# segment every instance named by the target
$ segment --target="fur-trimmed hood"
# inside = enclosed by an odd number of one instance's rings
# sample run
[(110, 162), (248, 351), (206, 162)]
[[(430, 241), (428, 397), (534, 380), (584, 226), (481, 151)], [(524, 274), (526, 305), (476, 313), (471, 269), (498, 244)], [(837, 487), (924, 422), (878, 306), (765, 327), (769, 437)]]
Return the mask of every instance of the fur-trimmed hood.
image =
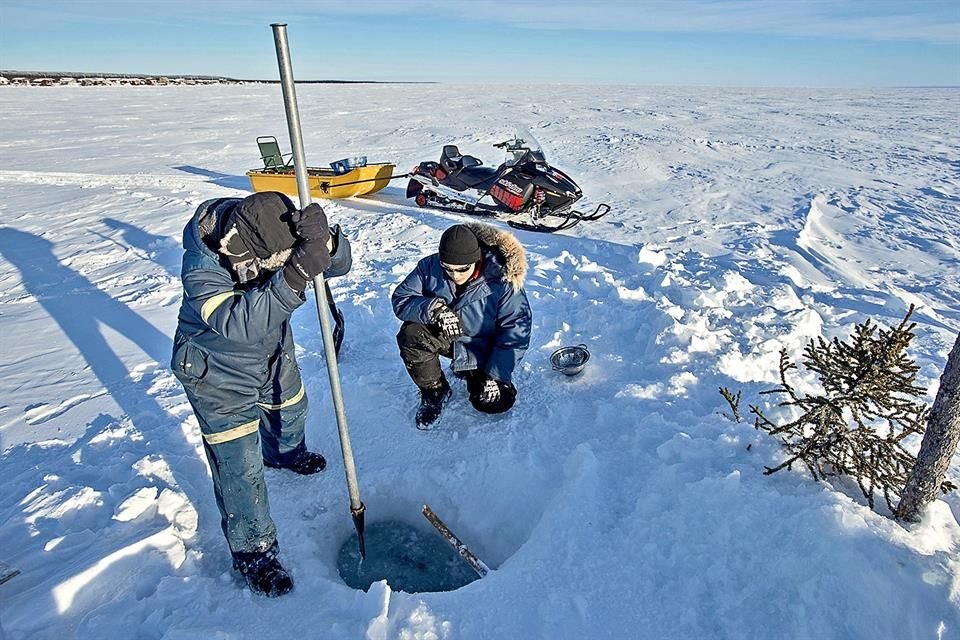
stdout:
[(473, 231), (481, 245), (497, 252), (503, 257), (502, 269), (503, 281), (509, 284), (516, 291), (522, 288), (528, 268), (524, 248), (516, 237), (510, 232), (485, 224), (471, 222), (466, 225)]

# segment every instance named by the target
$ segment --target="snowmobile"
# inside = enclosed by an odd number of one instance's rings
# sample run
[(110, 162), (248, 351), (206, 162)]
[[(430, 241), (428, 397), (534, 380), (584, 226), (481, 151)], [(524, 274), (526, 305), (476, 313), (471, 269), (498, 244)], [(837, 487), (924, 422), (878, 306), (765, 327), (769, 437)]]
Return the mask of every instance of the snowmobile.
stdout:
[[(494, 217), (505, 220), (510, 226), (528, 231), (554, 232), (571, 228), (580, 222), (597, 220), (610, 211), (609, 205), (601, 202), (591, 214), (575, 210), (573, 205), (582, 198), (582, 190), (567, 174), (549, 165), (541, 146), (529, 132), (519, 130), (513, 139), (492, 145), (506, 150), (506, 161), (497, 168), (486, 166), (476, 157), (461, 154), (457, 145), (444, 145), (439, 162), (422, 162), (411, 171), (406, 193), (406, 198), (414, 198), (418, 206), (461, 212), (473, 215)], [(551, 218), (560, 218), (558, 223)]]

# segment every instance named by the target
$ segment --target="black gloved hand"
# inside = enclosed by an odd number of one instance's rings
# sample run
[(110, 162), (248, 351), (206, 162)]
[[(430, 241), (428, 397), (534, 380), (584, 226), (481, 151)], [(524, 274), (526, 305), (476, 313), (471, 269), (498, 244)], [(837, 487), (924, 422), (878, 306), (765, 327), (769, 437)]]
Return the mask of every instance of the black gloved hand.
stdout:
[(307, 284), (329, 267), (330, 263), (330, 256), (327, 246), (326, 238), (322, 239), (303, 239), (295, 247), (283, 271), (284, 278), (289, 286), (299, 293), (303, 293)]
[(317, 203), (312, 203), (302, 210), (294, 211), (291, 216), (293, 222), (295, 227), (296, 234), (301, 238), (307, 240), (322, 240), (326, 241), (330, 236), (330, 231), (327, 218), (323, 209)]
[(431, 313), (433, 320), (440, 329), (443, 336), (449, 339), (454, 339), (464, 334), (460, 320), (454, 311), (449, 308), (445, 302), (441, 300), (433, 309)]

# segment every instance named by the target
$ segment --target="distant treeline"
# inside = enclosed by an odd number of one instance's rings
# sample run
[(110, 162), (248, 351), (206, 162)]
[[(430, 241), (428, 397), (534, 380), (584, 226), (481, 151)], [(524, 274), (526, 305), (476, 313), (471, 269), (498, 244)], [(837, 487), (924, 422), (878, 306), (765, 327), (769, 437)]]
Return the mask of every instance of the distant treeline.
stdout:
[[(278, 84), (280, 80), (244, 79), (208, 75), (170, 74), (163, 75), (149, 74), (134, 74), (75, 72), (28, 71), (0, 69), (0, 76), (8, 79), (21, 78), (30, 82), (40, 79), (51, 79), (58, 82), (62, 79), (89, 79), (100, 78), (114, 80), (127, 80), (148, 79), (155, 82), (164, 80), (169, 82), (182, 81), (192, 81), (192, 83), (241, 84), (259, 83), (270, 84)], [(296, 80), (297, 84), (380, 84), (382, 81), (352, 80), (328, 80)], [(399, 83), (403, 84), (423, 84), (421, 83)]]

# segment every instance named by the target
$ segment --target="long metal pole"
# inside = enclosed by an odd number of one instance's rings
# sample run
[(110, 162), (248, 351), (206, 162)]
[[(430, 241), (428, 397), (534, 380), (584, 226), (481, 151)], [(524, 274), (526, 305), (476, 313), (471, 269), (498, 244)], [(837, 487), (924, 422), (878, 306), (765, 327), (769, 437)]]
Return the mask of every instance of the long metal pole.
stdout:
[[(361, 557), (365, 557), (364, 524), (365, 507), (360, 497), (342, 392), (328, 304), (324, 291), (324, 276), (320, 273), (313, 282), (324, 347), (324, 352), (338, 428), (342, 455), (349, 494), (351, 514), (358, 533)], [(279, 66), (281, 82), (301, 208), (308, 206), (312, 201), (308, 181), (308, 174), (302, 138), (299, 113), (285, 24), (273, 23), (271, 27), (273, 31)]]

